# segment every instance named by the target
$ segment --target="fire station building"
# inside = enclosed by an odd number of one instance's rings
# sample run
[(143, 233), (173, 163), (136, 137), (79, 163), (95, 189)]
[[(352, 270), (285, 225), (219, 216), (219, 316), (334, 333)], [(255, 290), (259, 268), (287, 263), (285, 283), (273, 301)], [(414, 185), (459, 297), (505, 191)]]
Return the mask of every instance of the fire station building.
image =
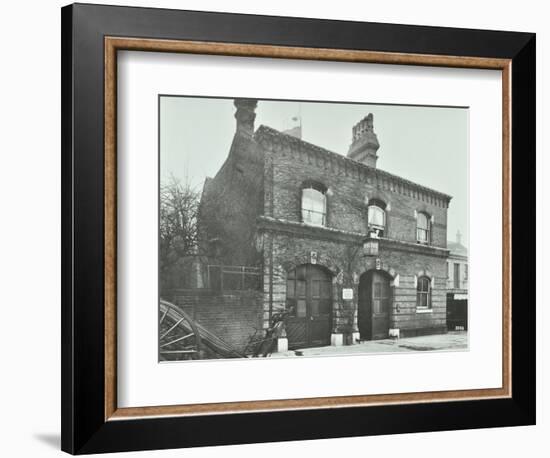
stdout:
[(254, 128), (256, 100), (236, 99), (236, 132), (227, 159), (215, 177), (206, 180), (201, 201), (199, 226), (203, 245), (207, 247), (211, 264), (257, 269), (260, 273), (258, 311), (260, 325), (267, 329), (274, 314), (285, 311), (285, 333), (280, 340), (281, 349), (314, 346), (353, 344), (361, 340), (381, 339), (391, 336), (413, 336), (446, 332), (447, 250), (447, 210), (452, 197), (377, 168), (379, 144), (371, 113), (351, 128), (351, 143), (348, 152), (333, 152), (264, 125)]

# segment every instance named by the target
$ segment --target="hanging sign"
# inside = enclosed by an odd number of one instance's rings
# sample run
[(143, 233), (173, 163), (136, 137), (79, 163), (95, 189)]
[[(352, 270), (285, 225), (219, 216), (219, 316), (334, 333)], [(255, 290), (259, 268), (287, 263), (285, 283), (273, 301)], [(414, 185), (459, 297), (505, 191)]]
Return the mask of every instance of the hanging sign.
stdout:
[(364, 255), (369, 256), (377, 256), (379, 252), (379, 241), (371, 238), (366, 240), (365, 240), (363, 244), (363, 249)]

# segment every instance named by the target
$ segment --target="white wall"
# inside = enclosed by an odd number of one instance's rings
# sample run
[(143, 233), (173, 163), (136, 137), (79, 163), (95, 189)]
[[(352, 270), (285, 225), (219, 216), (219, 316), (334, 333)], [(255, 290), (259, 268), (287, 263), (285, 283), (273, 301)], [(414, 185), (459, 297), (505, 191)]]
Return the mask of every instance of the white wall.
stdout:
[[(24, 2), (4, 2), (0, 19), (2, 54), (0, 96), (1, 131), (0, 136), (0, 193), (2, 216), (0, 227), (0, 352), (2, 364), (0, 371), (0, 453), (4, 456), (54, 456), (59, 453), (60, 283), (60, 8), (64, 2), (51, 0), (41, 1), (28, 0)], [(544, 2), (534, 0), (487, 2), (464, 0), (460, 2), (443, 2), (434, 0), (361, 2), (348, 0), (327, 3), (290, 0), (262, 2), (256, 0), (146, 1), (132, 0), (133, 5), (294, 16), (525, 31), (537, 32), (538, 86), (538, 240), (539, 244), (538, 333), (538, 426), (532, 427), (405, 435), (196, 449), (183, 452), (189, 457), (308, 456), (348, 455), (404, 455), (415, 457), (462, 457), (486, 452), (503, 458), (523, 455), (530, 451), (547, 449), (550, 431), (549, 402), (543, 385), (548, 368), (548, 340), (541, 334), (549, 315), (542, 312), (542, 257), (550, 255), (548, 242), (543, 248), (541, 234), (548, 225), (548, 205), (543, 219), (543, 194), (549, 202), (548, 185), (543, 190), (542, 177), (550, 175), (549, 160), (542, 161), (544, 115), (550, 104), (548, 92), (542, 85), (550, 44), (550, 15), (544, 9)], [(181, 451), (149, 452), (158, 457), (181, 456)], [(110, 4), (125, 4), (119, 1), (110, 0)]]

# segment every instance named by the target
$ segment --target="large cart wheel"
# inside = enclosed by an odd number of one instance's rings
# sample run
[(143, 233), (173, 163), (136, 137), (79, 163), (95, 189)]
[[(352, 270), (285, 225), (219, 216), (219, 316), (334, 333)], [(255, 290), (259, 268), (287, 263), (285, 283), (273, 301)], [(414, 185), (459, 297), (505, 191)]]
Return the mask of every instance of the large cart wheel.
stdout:
[(161, 299), (159, 306), (159, 357), (160, 361), (177, 361), (197, 359), (202, 358), (202, 345), (199, 330), (191, 317), (177, 306)]

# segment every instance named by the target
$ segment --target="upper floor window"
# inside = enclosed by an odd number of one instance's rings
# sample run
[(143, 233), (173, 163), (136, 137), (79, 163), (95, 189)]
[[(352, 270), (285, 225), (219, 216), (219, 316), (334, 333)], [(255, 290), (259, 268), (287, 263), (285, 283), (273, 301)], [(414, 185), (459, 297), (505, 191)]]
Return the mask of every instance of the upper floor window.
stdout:
[(454, 288), (458, 289), (461, 287), (460, 274), (460, 264), (458, 263), (454, 263), (454, 276), (453, 280)]
[(417, 308), (432, 308), (431, 297), (431, 283), (430, 278), (426, 276), (418, 277), (417, 284)]
[(321, 226), (326, 225), (326, 193), (320, 186), (312, 185), (308, 185), (302, 189), (302, 220), (304, 223)]
[(426, 213), (420, 212), (417, 215), (417, 242), (423, 244), (429, 244), (431, 240), (431, 222), (429, 217)]
[(368, 224), (369, 230), (375, 233), (379, 237), (383, 237), (386, 229), (386, 217), (385, 206), (382, 202), (378, 201), (370, 200), (368, 207)]

